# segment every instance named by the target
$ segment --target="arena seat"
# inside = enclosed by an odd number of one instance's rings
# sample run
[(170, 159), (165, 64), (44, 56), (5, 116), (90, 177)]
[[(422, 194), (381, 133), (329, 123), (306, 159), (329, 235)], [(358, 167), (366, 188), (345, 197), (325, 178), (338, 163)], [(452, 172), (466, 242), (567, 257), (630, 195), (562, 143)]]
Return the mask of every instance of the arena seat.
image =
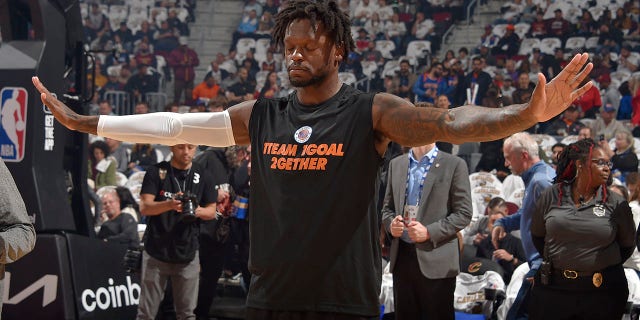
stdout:
[(418, 65), (418, 61), (416, 57), (412, 56), (404, 55), (399, 57), (398, 57), (397, 61), (399, 62), (403, 60), (407, 60), (409, 63), (412, 69), (415, 69), (415, 65), (416, 67)]
[(375, 74), (374, 74), (377, 70), (378, 72), (378, 67), (377, 62), (373, 61), (362, 61), (361, 63), (363, 70), (363, 74), (369, 78), (374, 78)]
[(547, 38), (543, 38), (540, 42), (539, 48), (542, 53), (553, 55), (556, 48), (562, 48), (562, 42), (559, 38), (553, 37), (549, 37)]
[(586, 40), (585, 45), (586, 49), (593, 49), (597, 48), (598, 44), (599, 37), (597, 36), (593, 36), (595, 37), (590, 37), (587, 39)]
[(531, 54), (534, 48), (539, 48), (540, 46), (540, 39), (534, 38), (526, 38), (521, 41), (521, 44), (519, 50), (518, 55), (529, 56), (527, 55)]
[(118, 171), (116, 173), (116, 181), (117, 186), (125, 186), (128, 179), (124, 174)]
[(398, 60), (390, 60), (385, 63), (385, 64), (383, 68), (383, 76), (394, 76), (396, 71), (399, 71), (400, 69)]
[(256, 60), (265, 60), (267, 55), (267, 52), (270, 46), (271, 40), (270, 38), (262, 38), (255, 41), (255, 52), (254, 56)]
[(531, 137), (537, 142), (539, 146), (545, 153), (547, 157), (551, 157), (552, 155), (551, 147), (555, 144), (557, 143), (557, 141), (553, 136), (546, 134), (532, 134)]
[(502, 190), (506, 200), (515, 203), (520, 206), (522, 202), (520, 198), (519, 202), (511, 200), (513, 198), (517, 199), (519, 196), (515, 194), (520, 190), (524, 190), (525, 187), (523, 179), (520, 176), (511, 174), (504, 179), (502, 183)]
[(376, 49), (380, 51), (385, 59), (393, 59), (393, 55), (392, 53), (396, 48), (395, 44), (393, 41), (389, 40), (378, 40), (374, 42), (376, 43)]
[[(569, 144), (577, 142), (579, 140), (579, 136), (575, 135), (570, 135), (565, 137), (561, 140), (561, 144), (562, 143), (566, 145), (570, 145)], [(580, 121), (582, 122), (582, 118)]]
[(527, 32), (529, 32), (531, 25), (530, 23), (522, 22), (521, 22), (514, 25), (515, 29), (515, 33), (521, 38), (519, 39), (525, 39)]
[(627, 72), (621, 71), (610, 72), (610, 76), (612, 80), (615, 79), (621, 82), (621, 83), (626, 81), (630, 79), (632, 74)]
[(348, 85), (352, 85), (353, 86), (357, 82), (357, 78), (356, 77), (353, 73), (349, 72), (339, 72), (338, 76), (341, 82), (342, 82)]
[(492, 32), (495, 35), (501, 38), (506, 34), (506, 30), (507, 24), (498, 24), (493, 27)]
[(425, 56), (426, 52), (431, 52), (431, 43), (430, 41), (422, 40), (416, 40), (409, 42), (406, 52), (406, 56), (413, 57), (417, 59), (419, 58), (423, 58)]
[(242, 55), (244, 56), (249, 50), (257, 48), (256, 47), (256, 40), (252, 38), (240, 38), (237, 43), (236, 46), (237, 55)]
[(565, 52), (570, 52), (574, 50), (583, 50), (585, 47), (586, 42), (586, 38), (584, 37), (571, 37), (566, 40), (565, 47)]
[(142, 184), (143, 178), (144, 180), (145, 171), (139, 171), (130, 175), (128, 180), (125, 186), (130, 187), (138, 184)]

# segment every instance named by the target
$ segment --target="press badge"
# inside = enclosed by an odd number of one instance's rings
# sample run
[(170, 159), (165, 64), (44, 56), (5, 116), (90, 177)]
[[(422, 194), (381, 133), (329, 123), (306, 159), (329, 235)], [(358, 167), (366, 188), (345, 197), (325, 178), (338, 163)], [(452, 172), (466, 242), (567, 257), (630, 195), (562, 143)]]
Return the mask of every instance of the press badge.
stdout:
[(405, 205), (404, 208), (404, 216), (403, 214), (404, 223), (407, 224), (413, 221), (417, 221), (417, 216), (418, 206), (416, 205)]

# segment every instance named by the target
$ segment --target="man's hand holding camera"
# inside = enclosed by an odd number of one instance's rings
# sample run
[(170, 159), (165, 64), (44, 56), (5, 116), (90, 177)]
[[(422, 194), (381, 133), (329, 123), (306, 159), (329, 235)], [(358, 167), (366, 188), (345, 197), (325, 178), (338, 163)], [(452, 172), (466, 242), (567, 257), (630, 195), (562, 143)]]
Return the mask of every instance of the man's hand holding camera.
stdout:
[(192, 217), (192, 219), (199, 218), (203, 220), (212, 220), (216, 218), (216, 214), (215, 203), (205, 207), (199, 206), (197, 203), (197, 199), (195, 196), (188, 193), (183, 193), (178, 193), (172, 198), (168, 200), (171, 206), (171, 210), (174, 210), (179, 213), (188, 216)]

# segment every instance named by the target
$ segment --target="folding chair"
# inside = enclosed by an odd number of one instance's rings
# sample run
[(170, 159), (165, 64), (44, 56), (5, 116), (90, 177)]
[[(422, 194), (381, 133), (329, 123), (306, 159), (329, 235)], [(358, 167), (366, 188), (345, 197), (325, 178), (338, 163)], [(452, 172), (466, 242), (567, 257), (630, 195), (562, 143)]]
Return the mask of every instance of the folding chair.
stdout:
[(389, 40), (378, 40), (374, 42), (376, 43), (376, 49), (380, 51), (385, 59), (393, 59), (393, 55), (392, 52), (396, 49), (395, 44), (393, 41)]

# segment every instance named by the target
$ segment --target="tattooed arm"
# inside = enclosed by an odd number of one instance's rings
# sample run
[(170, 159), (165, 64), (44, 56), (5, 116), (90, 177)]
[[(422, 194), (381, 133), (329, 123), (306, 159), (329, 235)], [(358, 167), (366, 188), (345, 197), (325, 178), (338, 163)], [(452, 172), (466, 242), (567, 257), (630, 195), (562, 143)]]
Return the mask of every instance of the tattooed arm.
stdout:
[(378, 137), (377, 145), (378, 151), (384, 152), (384, 148), (390, 139), (405, 146), (420, 146), (436, 141), (445, 141), (455, 143), (461, 143), (471, 141), (489, 141), (501, 138), (526, 129), (538, 122), (549, 120), (560, 113), (593, 85), (589, 82), (580, 88), (580, 84), (594, 66), (588, 62), (588, 54), (577, 54), (572, 60), (554, 79), (547, 84), (543, 74), (538, 74), (538, 83), (529, 102), (497, 109), (477, 106), (465, 106), (449, 110), (433, 108), (415, 108), (411, 103), (389, 94), (381, 93), (375, 96), (373, 104), (373, 125)]

